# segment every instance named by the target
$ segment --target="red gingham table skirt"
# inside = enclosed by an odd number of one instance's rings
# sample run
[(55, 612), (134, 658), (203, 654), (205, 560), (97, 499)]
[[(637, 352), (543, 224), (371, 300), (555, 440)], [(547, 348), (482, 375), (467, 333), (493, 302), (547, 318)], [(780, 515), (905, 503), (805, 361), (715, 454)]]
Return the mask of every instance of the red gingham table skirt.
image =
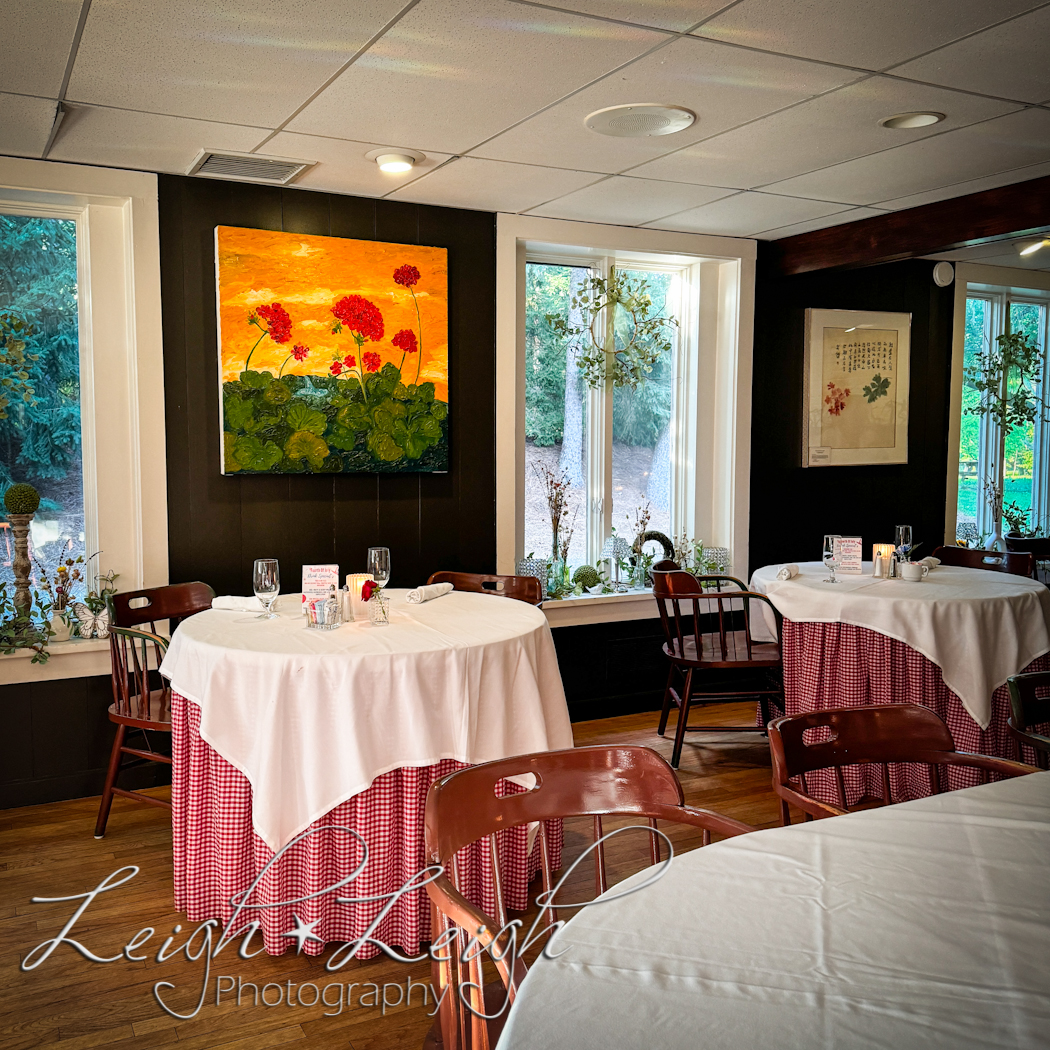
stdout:
[[(244, 893), (275, 854), (252, 829), (252, 790), (247, 778), (200, 738), (200, 707), (173, 692), (171, 701), (173, 741), (172, 810), (175, 906), (193, 923), (215, 918), (225, 926), (235, 912), (230, 897)], [(324, 942), (346, 942), (361, 938), (386, 901), (350, 905), (336, 903), (336, 897), (364, 897), (395, 892), (425, 868), (423, 834), (424, 805), (430, 784), (465, 764), (446, 759), (433, 766), (396, 769), (377, 778), (368, 789), (332, 809), (310, 828), (337, 825), (354, 829), (364, 838), (369, 850), (368, 864), (357, 879), (336, 891), (295, 904), (241, 910), (234, 929), (258, 920), (267, 953), (281, 954), (297, 943), (281, 935), (295, 928), (293, 913), (305, 923), (320, 919), (313, 931)], [(350, 874), (363, 859), (359, 841), (344, 831), (318, 831), (285, 852), (258, 884), (248, 903), (265, 905), (296, 900), (318, 892)], [(403, 895), (370, 936), (414, 956), (431, 936), (429, 899), (424, 888)], [(528, 905), (528, 883), (539, 869), (539, 841), (527, 858), (527, 828), (519, 827), (497, 835), (507, 908), (523, 911)], [(496, 914), (487, 843), (476, 843), (457, 856), (464, 894), (489, 914)], [(548, 822), (553, 868), (561, 865), (562, 825)], [(303, 952), (314, 955), (323, 953), (326, 944), (307, 940)], [(379, 948), (367, 944), (356, 956), (362, 959), (379, 955)], [(523, 790), (506, 783), (506, 791)]]
[[(939, 714), (951, 731), (957, 750), (1034, 762), (1034, 752), (1025, 746), (1022, 758), (1006, 724), (1011, 708), (1006, 684), (994, 690), (990, 726), (983, 731), (963, 706), (958, 696), (945, 685), (940, 668), (926, 657), (900, 641), (859, 626), (835, 622), (821, 623), (795, 622), (784, 619), (782, 637), (786, 715), (824, 709), (908, 702), (924, 705)], [(911, 763), (890, 765), (891, 794), (894, 801), (904, 801), (932, 794), (928, 766)], [(881, 768), (873, 765), (847, 767), (843, 770), (848, 804), (852, 805), (865, 796), (882, 798)], [(809, 793), (831, 804), (840, 803), (833, 771), (817, 771), (806, 776)], [(951, 768), (940, 770), (943, 791), (973, 786), (981, 782), (981, 772), (975, 769)], [(1050, 669), (1050, 654), (1038, 658), (1023, 670), (1034, 671)]]

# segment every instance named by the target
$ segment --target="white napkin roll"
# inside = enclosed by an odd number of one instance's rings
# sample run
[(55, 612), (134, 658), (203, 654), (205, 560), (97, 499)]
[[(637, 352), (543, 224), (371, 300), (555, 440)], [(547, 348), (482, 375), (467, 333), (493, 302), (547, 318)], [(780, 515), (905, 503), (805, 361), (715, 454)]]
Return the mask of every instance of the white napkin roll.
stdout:
[(776, 579), (784, 581), (793, 578), (799, 574), (799, 568), (797, 564), (793, 563), (789, 563), (782, 566), (777, 573)]
[(253, 596), (216, 596), (212, 602), (212, 608), (217, 610), (243, 612), (263, 612), (264, 608), (260, 600)]
[(941, 564), (940, 559), (930, 556), (928, 556), (920, 560), (919, 564), (925, 565), (932, 570), (936, 567)]
[(437, 598), (454, 590), (453, 584), (446, 582), (436, 584), (422, 586), (410, 591), (407, 596), (407, 602), (413, 604), (419, 604)]

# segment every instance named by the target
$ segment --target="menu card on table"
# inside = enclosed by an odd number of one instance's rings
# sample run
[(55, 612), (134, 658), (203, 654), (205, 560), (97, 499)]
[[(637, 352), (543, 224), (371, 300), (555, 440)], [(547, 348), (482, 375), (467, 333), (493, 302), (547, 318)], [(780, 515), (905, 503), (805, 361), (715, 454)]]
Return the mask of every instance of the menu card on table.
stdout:
[(859, 575), (863, 574), (862, 559), (862, 537), (838, 537), (834, 542), (839, 564), (836, 571), (844, 575)]
[(326, 599), (334, 590), (338, 591), (339, 583), (339, 568), (337, 564), (323, 564), (321, 565), (303, 565), (302, 570), (302, 601), (304, 614), (307, 601), (318, 599)]

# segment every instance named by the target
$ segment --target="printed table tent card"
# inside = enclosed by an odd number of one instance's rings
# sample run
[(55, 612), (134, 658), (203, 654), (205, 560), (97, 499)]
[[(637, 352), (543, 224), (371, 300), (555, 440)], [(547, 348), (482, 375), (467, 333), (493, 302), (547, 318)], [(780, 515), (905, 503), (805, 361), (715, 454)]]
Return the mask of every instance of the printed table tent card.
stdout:
[(335, 564), (323, 564), (319, 565), (302, 565), (302, 601), (304, 613), (307, 602), (316, 599), (327, 599), (334, 589), (337, 593), (339, 586), (339, 566)]
[(834, 545), (838, 560), (838, 567), (837, 572), (844, 575), (861, 575), (863, 571), (862, 563), (863, 557), (863, 546), (861, 537), (839, 537), (834, 540)]
[(803, 466), (846, 465), (907, 462), (911, 314), (861, 311), (810, 309), (806, 311), (805, 354), (805, 376), (806, 404), (803, 416)]
[(448, 468), (448, 326), (447, 249), (219, 226), (215, 229), (222, 471), (226, 475), (361, 472), (445, 472)]

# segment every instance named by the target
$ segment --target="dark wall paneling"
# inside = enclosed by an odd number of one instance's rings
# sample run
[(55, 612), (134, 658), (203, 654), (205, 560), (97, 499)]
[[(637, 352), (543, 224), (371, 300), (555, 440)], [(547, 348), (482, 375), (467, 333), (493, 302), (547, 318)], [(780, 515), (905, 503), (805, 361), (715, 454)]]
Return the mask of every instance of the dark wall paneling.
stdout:
[[(395, 586), (415, 586), (437, 569), (495, 570), (495, 219), (491, 214), (303, 191), (162, 175), (160, 179), (161, 259), (164, 326), (170, 579), (204, 579), (220, 593), (251, 593), (251, 565), (256, 557), (275, 556), (283, 563), (285, 591), (297, 591), (302, 563), (337, 561), (343, 572), (363, 570), (367, 547), (381, 542), (391, 548)], [(217, 224), (445, 247), (449, 250), (450, 472), (444, 475), (411, 474), (224, 477), (220, 474), (213, 231)]]
[[(105, 714), (112, 701), (111, 684), (108, 675), (1, 686), (0, 699), (7, 729), (0, 739), (0, 809), (101, 794), (115, 729)], [(150, 787), (170, 782), (170, 767), (146, 762), (123, 773), (119, 782), (123, 787)], [(150, 739), (163, 750), (166, 737), (154, 735)]]
[[(761, 263), (756, 291), (750, 505), (750, 568), (784, 561), (819, 560), (824, 532), (863, 536), (868, 558), (871, 543), (892, 541), (895, 524), (912, 524), (926, 555), (943, 541), (948, 460), (947, 436), (954, 286), (940, 289), (932, 281), (932, 261), (916, 260), (845, 271), (825, 271), (783, 278)], [(802, 468), (801, 431), (803, 404), (804, 309), (809, 308), (853, 309), (912, 313), (910, 411), (907, 465)]]

